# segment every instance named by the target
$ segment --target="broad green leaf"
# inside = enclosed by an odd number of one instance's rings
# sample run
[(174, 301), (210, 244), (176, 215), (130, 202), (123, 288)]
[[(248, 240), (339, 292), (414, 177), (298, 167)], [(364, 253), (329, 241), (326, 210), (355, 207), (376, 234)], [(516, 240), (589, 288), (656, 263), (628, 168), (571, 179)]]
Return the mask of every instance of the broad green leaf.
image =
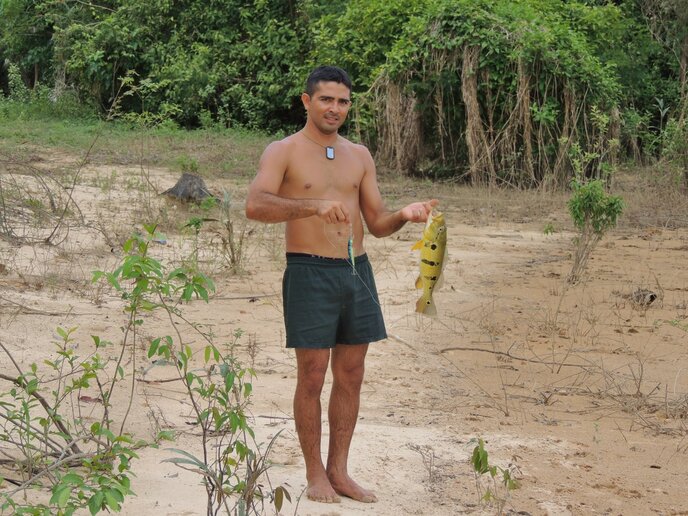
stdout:
[(151, 341), (147, 356), (149, 357), (147, 358), (152, 358), (155, 354), (157, 350), (161, 340), (160, 338), (157, 338), (152, 341)]
[(57, 484), (54, 489), (53, 494), (49, 502), (52, 505), (56, 505), (61, 508), (64, 508), (66, 505), (71, 493), (71, 488), (69, 485)]
[(155, 235), (155, 231), (157, 227), (157, 224), (143, 224), (143, 226), (146, 231), (150, 236), (154, 236)]
[(116, 498), (113, 495), (114, 490), (109, 489), (104, 491), (104, 495), (105, 501), (108, 507), (117, 513), (119, 511), (120, 505)]
[(61, 484), (68, 484), (66, 485), (73, 484), (77, 485), (83, 483), (83, 480), (81, 476), (75, 473), (68, 473), (61, 478), (60, 481)]
[(103, 502), (104, 498), (104, 494), (102, 491), (98, 491), (91, 496), (88, 503), (89, 510), (92, 516), (98, 513), (101, 509)]
[(115, 488), (111, 488), (106, 492), (108, 492), (120, 503), (124, 501), (124, 496), (120, 490)]

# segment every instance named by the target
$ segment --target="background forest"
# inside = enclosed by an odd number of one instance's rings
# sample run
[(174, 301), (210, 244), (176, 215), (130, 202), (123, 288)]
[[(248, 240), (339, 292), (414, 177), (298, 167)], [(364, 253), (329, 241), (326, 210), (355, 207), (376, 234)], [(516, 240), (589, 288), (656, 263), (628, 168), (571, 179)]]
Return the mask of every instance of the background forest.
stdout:
[(576, 173), (603, 179), (621, 159), (644, 163), (664, 157), (677, 165), (677, 175), (688, 184), (687, 132), (688, 0), (383, 0), (181, 0), (105, 0), (97, 2), (74, 0), (1, 0), (0, 9), (0, 85), (5, 96), (0, 113), (1, 120), (23, 114), (13, 103), (33, 99), (34, 109), (70, 116), (113, 112), (127, 121), (143, 115), (147, 123), (173, 123), (188, 128), (218, 126), (257, 129), (277, 133), (298, 127), (304, 119), (299, 97), (307, 71), (316, 64), (338, 64), (353, 76), (355, 105), (348, 135), (373, 147), (381, 167), (400, 173), (522, 187), (556, 187), (566, 185)]

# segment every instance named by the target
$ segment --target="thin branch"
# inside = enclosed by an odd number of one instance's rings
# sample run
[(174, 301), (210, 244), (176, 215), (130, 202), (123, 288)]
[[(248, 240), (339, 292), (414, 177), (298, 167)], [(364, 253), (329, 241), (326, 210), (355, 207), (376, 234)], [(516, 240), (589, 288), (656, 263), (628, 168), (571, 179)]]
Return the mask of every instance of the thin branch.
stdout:
[(571, 367), (586, 368), (590, 365), (580, 364), (569, 364), (552, 361), (535, 360), (512, 355), (509, 353), (496, 350), (491, 350), (472, 347), (461, 347), (457, 346), (457, 347), (442, 348), (439, 353), (444, 353), (452, 351), (473, 351), (482, 352), (500, 355), (516, 360), (545, 365), (558, 365), (562, 367)]
[(0, 346), (7, 355), (19, 373), (19, 374), (23, 376), (23, 372), (9, 351), (4, 345), (1, 340), (0, 342)]
[[(57, 426), (59, 430), (67, 436), (67, 440), (72, 442), (70, 447), (74, 454), (79, 454), (81, 451), (73, 439), (69, 431), (56, 415), (51, 413), (52, 411), (49, 404), (39, 393), (35, 391), (31, 393), (26, 392), (36, 399), (43, 407), (51, 421)], [(26, 387), (21, 379), (23, 375), (16, 378), (0, 373), (0, 378), (13, 383), (22, 388)]]
[(91, 454), (83, 453), (76, 453), (78, 454), (71, 455), (50, 465), (50, 466), (38, 473), (6, 495), (10, 498), (18, 492), (24, 490), (40, 478), (63, 465), (89, 456)]

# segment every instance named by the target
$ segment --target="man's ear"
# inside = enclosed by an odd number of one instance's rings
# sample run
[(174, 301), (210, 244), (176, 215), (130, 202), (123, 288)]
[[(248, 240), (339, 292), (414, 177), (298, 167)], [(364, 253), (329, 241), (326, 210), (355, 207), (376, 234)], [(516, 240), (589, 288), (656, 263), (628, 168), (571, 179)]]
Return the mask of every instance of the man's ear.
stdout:
[(304, 92), (301, 96), (301, 99), (305, 109), (308, 111), (311, 99), (310, 95)]

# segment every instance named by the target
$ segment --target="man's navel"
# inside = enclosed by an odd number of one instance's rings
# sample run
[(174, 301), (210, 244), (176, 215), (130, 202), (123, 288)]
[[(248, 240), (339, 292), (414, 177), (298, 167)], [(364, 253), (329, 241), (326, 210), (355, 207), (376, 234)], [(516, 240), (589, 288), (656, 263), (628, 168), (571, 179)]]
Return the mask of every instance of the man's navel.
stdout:
[(310, 183), (305, 183), (304, 188), (307, 190), (311, 188), (312, 186), (312, 184)]

